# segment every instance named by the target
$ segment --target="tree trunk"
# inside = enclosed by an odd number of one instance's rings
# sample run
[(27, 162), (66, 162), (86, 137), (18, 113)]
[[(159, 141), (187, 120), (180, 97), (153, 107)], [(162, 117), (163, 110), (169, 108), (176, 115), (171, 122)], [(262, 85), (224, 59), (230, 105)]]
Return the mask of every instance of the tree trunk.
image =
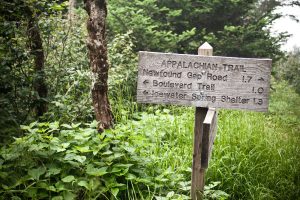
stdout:
[(42, 40), (36, 17), (32, 15), (29, 16), (28, 23), (27, 32), (31, 53), (34, 57), (34, 70), (35, 74), (34, 83), (33, 81), (34, 88), (38, 95), (39, 96), (36, 101), (34, 106), (35, 106), (36, 115), (38, 116), (42, 116), (46, 111), (47, 113), (47, 101), (45, 100), (47, 97), (48, 91), (47, 86), (45, 82), (45, 78), (44, 65), (45, 60), (43, 47), (42, 42)]
[(87, 45), (89, 52), (90, 66), (92, 73), (92, 97), (93, 105), (97, 122), (98, 120), (98, 129), (100, 133), (103, 129), (107, 129), (113, 127), (113, 117), (110, 106), (108, 98), (108, 87), (107, 83), (108, 75), (108, 69), (109, 69), (107, 53), (107, 47), (105, 35), (106, 31), (106, 26), (105, 22), (107, 14), (107, 5), (105, 0), (84, 0), (86, 10), (89, 16), (87, 23), (88, 37), (87, 41)]

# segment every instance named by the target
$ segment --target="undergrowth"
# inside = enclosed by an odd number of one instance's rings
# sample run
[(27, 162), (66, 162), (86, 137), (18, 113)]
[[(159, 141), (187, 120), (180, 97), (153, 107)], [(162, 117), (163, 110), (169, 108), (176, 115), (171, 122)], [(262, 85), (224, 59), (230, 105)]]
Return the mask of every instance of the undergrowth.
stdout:
[[(0, 199), (157, 199), (161, 200), (174, 199), (189, 199), (190, 193), (192, 157), (192, 147), (194, 119), (194, 109), (189, 107), (161, 106), (144, 106), (144, 112), (134, 112), (138, 109), (122, 107), (123, 113), (119, 112), (119, 122), (114, 129), (106, 131), (100, 134), (95, 130), (96, 123), (78, 124), (64, 124), (60, 122), (34, 123), (22, 127), (25, 136), (18, 138), (12, 143), (1, 148), (0, 155)], [(269, 112), (265, 114), (252, 112), (219, 110), (218, 131), (212, 155), (206, 177), (205, 199), (299, 199), (300, 193), (300, 164), (299, 107), (300, 97), (284, 83), (275, 83), (273, 87)]]

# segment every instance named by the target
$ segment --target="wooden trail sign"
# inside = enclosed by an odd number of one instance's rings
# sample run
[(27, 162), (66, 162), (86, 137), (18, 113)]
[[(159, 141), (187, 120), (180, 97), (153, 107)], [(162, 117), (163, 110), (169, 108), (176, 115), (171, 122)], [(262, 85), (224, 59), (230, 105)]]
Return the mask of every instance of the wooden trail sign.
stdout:
[(138, 77), (137, 98), (138, 102), (145, 103), (168, 104), (184, 105), (200, 107), (209, 107), (233, 109), (239, 109), (259, 111), (267, 111), (269, 95), (271, 66), (271, 59), (238, 58), (232, 57), (206, 56), (178, 54), (147, 52), (139, 52), (139, 62)]

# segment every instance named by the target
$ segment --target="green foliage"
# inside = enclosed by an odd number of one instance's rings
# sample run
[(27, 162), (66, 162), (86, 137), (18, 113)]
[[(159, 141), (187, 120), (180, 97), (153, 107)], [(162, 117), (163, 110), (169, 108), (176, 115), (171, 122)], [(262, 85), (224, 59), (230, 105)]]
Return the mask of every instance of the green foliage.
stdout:
[(50, 102), (49, 111), (44, 118), (48, 120), (59, 120), (65, 123), (78, 122), (78, 121), (85, 122), (93, 120), (93, 114), (90, 93), (91, 82), (89, 65), (88, 61), (86, 43), (85, 44), (87, 34), (85, 25), (86, 15), (84, 11), (79, 9), (77, 12), (76, 18), (70, 21), (61, 15), (50, 17), (42, 21), (42, 29), (45, 36), (44, 39), (46, 46), (45, 50), (47, 59), (45, 65), (49, 90), (49, 96), (48, 101)]
[[(86, 35), (85, 25), (86, 15), (83, 10), (78, 9), (76, 17), (70, 25), (69, 20), (58, 17), (49, 18), (43, 22), (44, 26), (45, 42), (49, 46), (46, 49), (47, 54), (46, 71), (48, 80), (49, 92), (49, 100), (50, 102), (49, 111), (44, 119), (57, 120), (67, 123), (83, 121), (86, 122), (93, 120), (93, 110), (91, 105), (90, 88), (91, 81), (85, 41)], [(134, 104), (136, 93), (137, 63), (137, 55), (133, 50), (134, 46), (132, 42), (133, 38), (132, 33), (128, 32), (129, 33), (116, 35), (113, 40), (108, 43), (110, 69), (108, 82), (110, 99), (113, 111), (117, 121), (130, 117), (136, 109), (132, 104)], [(46, 32), (51, 32), (51, 35), (47, 35)]]
[(135, 50), (147, 50), (156, 51), (188, 53), (195, 52), (201, 43), (206, 41), (210, 42), (217, 51), (214, 52), (218, 55), (223, 55), (253, 57), (269, 57), (276, 59), (283, 56), (279, 48), (281, 43), (288, 35), (281, 33), (275, 37), (270, 35), (270, 30), (269, 28), (273, 21), (282, 16), (272, 13), (276, 8), (285, 4), (285, 1), (280, 2), (274, 1), (260, 1), (256, 0), (246, 1), (239, 0), (233, 1), (218, 1), (171, 0), (159, 1), (155, 0), (143, 1), (138, 0), (130, 1), (126, 1), (112, 0), (109, 5), (109, 12), (108, 21), (110, 38), (119, 33), (125, 33), (131, 30), (134, 37)]
[(135, 47), (135, 51), (140, 50), (145, 50), (160, 51), (173, 52), (177, 50), (184, 51), (184, 49), (180, 49), (177, 43), (182, 43), (189, 40), (189, 38), (195, 35), (195, 29), (193, 28), (183, 30), (179, 32), (175, 32), (170, 26), (171, 26), (170, 22), (176, 17), (181, 15), (181, 11), (172, 9), (159, 5), (159, 1), (155, 0), (151, 0), (143, 1), (139, 0), (129, 1), (111, 0), (108, 5), (109, 12), (108, 13), (108, 30), (109, 38), (113, 38), (116, 34), (124, 34), (132, 30), (132, 35), (135, 39), (134, 43)]
[[(2, 199), (17, 198), (24, 199), (28, 198), (45, 199), (54, 198), (73, 199), (77, 198), (86, 199), (96, 198), (139, 199), (188, 199), (190, 187), (190, 169), (179, 163), (189, 159), (175, 155), (171, 156), (172, 152), (166, 149), (170, 148), (168, 140), (176, 135), (167, 127), (162, 124), (169, 123), (175, 127), (181, 127), (182, 131), (181, 138), (174, 143), (183, 141), (188, 129), (166, 110), (161, 113), (157, 111), (156, 115), (143, 113), (140, 117), (141, 121), (128, 121), (126, 125), (119, 124), (115, 129), (98, 134), (96, 128), (96, 122), (84, 126), (80, 124), (62, 124), (58, 122), (48, 123), (32, 123), (27, 126), (21, 126), (27, 135), (17, 139), (10, 145), (1, 149), (0, 154), (0, 177), (0, 191)], [(207, 196), (227, 196), (213, 189), (217, 184), (207, 188)], [(151, 127), (152, 132), (148, 132)], [(170, 161), (176, 161), (171, 164)], [(156, 131), (153, 126), (157, 127)]]
[(300, 94), (300, 49), (298, 48), (299, 49), (295, 48), (294, 51), (288, 54), (287, 58), (284, 58), (279, 62), (275, 65), (274, 74), (275, 72), (275, 77), (280, 80), (286, 80), (291, 85), (295, 88), (296, 92)]
[[(56, 5), (65, 8), (67, 4), (57, 4), (56, 1), (19, 0), (7, 1), (5, 0), (0, 2), (0, 10), (1, 14), (0, 19), (0, 72), (0, 99), (1, 103), (0, 108), (1, 113), (5, 116), (6, 126), (3, 126), (0, 131), (0, 142), (2, 142), (3, 136), (6, 137), (13, 136), (20, 132), (17, 129), (19, 124), (34, 120), (33, 110), (36, 104), (40, 101), (47, 101), (47, 99), (41, 99), (34, 89), (34, 83), (39, 77), (39, 75), (35, 73), (33, 57), (33, 51), (32, 53), (29, 46), (28, 29), (28, 22), (30, 18), (35, 18), (38, 26), (38, 19), (43, 19), (57, 15), (59, 13), (57, 9), (52, 6)], [(12, 134), (7, 134), (6, 128), (7, 129), (17, 130), (10, 133)]]
[(86, 128), (80, 128), (80, 124), (74, 124), (70, 125), (54, 122), (52, 123), (33, 123), (28, 126), (22, 126), (27, 136), (20, 138), (16, 138), (15, 142), (11, 144), (9, 148), (2, 148), (1, 153), (1, 199), (6, 199), (18, 197), (22, 199), (28, 198), (43, 199), (54, 198), (73, 199), (77, 197), (88, 199), (100, 197), (120, 196), (121, 194), (126, 195), (125, 190), (136, 186), (145, 182), (152, 182), (143, 169), (147, 164), (146, 160), (138, 156), (139, 149), (142, 145), (143, 139), (121, 127), (113, 131), (107, 131), (98, 135), (96, 128), (96, 122), (88, 124)]
[(109, 84), (109, 94), (112, 107), (114, 115), (116, 121), (127, 120), (129, 117), (130, 119), (137, 109), (135, 101), (136, 97), (137, 69), (137, 54), (133, 52), (134, 45), (132, 41), (133, 39), (132, 32), (129, 32), (123, 35), (122, 34), (116, 35), (114, 39), (108, 44), (109, 56), (109, 65), (110, 63), (108, 86)]
[(264, 19), (254, 24), (249, 24), (237, 26), (225, 26), (223, 31), (220, 31), (215, 34), (211, 33), (205, 37), (215, 48), (215, 54), (220, 55), (239, 57), (245, 57), (268, 58), (272, 58), (274, 63), (278, 60), (283, 57), (283, 53), (280, 50), (280, 41), (287, 37), (286, 33), (281, 35), (277, 37), (272, 37), (270, 31), (263, 28), (269, 23)]

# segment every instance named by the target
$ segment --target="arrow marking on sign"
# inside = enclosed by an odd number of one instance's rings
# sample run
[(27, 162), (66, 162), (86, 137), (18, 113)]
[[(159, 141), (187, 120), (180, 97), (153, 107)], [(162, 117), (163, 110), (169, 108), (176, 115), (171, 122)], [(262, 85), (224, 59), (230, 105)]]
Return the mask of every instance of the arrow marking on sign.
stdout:
[(262, 77), (257, 80), (261, 81), (264, 81), (264, 79)]
[(143, 91), (144, 96), (145, 95), (148, 95), (149, 93), (149, 92), (145, 90), (146, 91)]
[(142, 83), (146, 84), (149, 83), (149, 82), (150, 81), (146, 80)]

